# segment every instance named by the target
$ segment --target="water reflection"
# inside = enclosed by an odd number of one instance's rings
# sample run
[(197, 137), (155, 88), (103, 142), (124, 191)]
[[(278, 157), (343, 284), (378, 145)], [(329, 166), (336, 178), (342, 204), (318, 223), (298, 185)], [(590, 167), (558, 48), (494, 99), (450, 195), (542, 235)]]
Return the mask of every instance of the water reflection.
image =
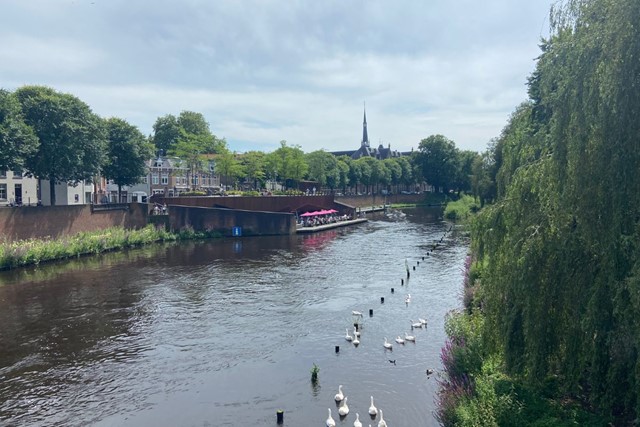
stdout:
[[(285, 426), (321, 425), (338, 384), (345, 384), (352, 413), (365, 414), (372, 394), (385, 410), (385, 418), (397, 425), (435, 425), (431, 412), (437, 383), (423, 375), (426, 367), (439, 367), (438, 354), (445, 335), (442, 330), (444, 313), (457, 305), (466, 241), (453, 234), (413, 272), (410, 280), (401, 288), (405, 258), (414, 266), (432, 243), (441, 237), (447, 225), (431, 221), (431, 212), (407, 209), (404, 220), (387, 220), (383, 215), (365, 224), (314, 235), (229, 239), (158, 246), (0, 275), (0, 421), (10, 424), (43, 425), (245, 425), (272, 426), (277, 409), (286, 409)], [(392, 339), (408, 330), (409, 319), (428, 316), (429, 328), (416, 332), (416, 344), (393, 348), (394, 366), (382, 346), (383, 336)], [(344, 327), (353, 327), (352, 310), (363, 311), (361, 345), (356, 348), (344, 341)], [(310, 370), (315, 362), (321, 368), (317, 385), (310, 383)], [(406, 291), (412, 294), (412, 304), (403, 303)], [(344, 421), (351, 425), (354, 414)]]

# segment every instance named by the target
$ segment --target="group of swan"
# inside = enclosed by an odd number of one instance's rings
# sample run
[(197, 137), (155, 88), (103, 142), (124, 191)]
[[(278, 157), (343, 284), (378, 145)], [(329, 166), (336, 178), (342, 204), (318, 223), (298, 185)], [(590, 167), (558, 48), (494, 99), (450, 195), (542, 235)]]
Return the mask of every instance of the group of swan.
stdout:
[(356, 346), (357, 346), (361, 343), (360, 342), (359, 338), (361, 334), (354, 326), (353, 336), (350, 335), (348, 328), (345, 329), (346, 333), (345, 337), (346, 341), (351, 342)]
[[(340, 404), (338, 412), (341, 417), (348, 415), (349, 411), (347, 403), (348, 398), (344, 394), (342, 390), (342, 385), (339, 385), (337, 393), (334, 398), (335, 402)], [(387, 424), (383, 417), (383, 413), (381, 409), (379, 410), (374, 404), (373, 396), (371, 396), (371, 403), (368, 412), (372, 419), (376, 417), (380, 413), (380, 419), (378, 423), (378, 427), (387, 427)], [(328, 408), (328, 417), (326, 421), (326, 427), (336, 427), (336, 423), (332, 416), (331, 408)], [(363, 426), (359, 419), (359, 413), (356, 413), (356, 418), (353, 424), (354, 427), (361, 427)]]

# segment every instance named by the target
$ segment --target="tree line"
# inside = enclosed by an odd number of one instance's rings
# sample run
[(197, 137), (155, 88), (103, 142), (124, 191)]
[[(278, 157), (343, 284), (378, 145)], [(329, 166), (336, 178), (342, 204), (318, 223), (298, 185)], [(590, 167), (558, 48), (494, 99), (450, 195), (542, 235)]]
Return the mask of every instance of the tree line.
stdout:
[(481, 281), (474, 306), (485, 318), (483, 333), (487, 361), (498, 354), (505, 372), (544, 393), (552, 383), (563, 397), (607, 417), (614, 426), (637, 423), (640, 410), (640, 74), (640, 3), (636, 0), (568, 0), (557, 4), (551, 13), (551, 36), (541, 42), (536, 68), (528, 80), (529, 99), (516, 108), (500, 136), (494, 140), (475, 166), (484, 170), (478, 193), (495, 202), (483, 209), (473, 225), (473, 239)]
[(158, 118), (153, 126), (153, 134), (146, 136), (123, 118), (101, 118), (85, 103), (73, 95), (59, 92), (46, 86), (24, 86), (14, 91), (0, 90), (0, 170), (12, 170), (49, 181), (51, 202), (55, 205), (55, 185), (59, 183), (75, 183), (91, 180), (100, 175), (118, 185), (119, 189), (140, 182), (147, 172), (146, 162), (160, 153), (180, 159), (180, 164), (187, 172), (187, 181), (194, 183), (193, 176), (210, 171), (207, 165), (212, 164), (223, 182), (233, 185), (243, 183), (254, 189), (264, 188), (266, 180), (282, 182), (287, 187), (295, 189), (301, 180), (315, 181), (320, 188), (336, 191), (359, 189), (368, 192), (386, 190), (415, 189), (417, 183), (426, 182), (441, 191), (462, 191), (479, 195), (483, 201), (492, 198), (491, 189), (483, 188), (486, 172), (482, 167), (484, 159), (477, 152), (457, 150), (454, 142), (442, 135), (432, 135), (420, 141), (418, 150), (410, 155), (379, 160), (368, 156), (354, 160), (347, 156), (336, 156), (323, 150), (304, 153), (301, 146), (281, 141), (279, 147), (271, 152), (252, 151), (237, 153), (230, 150), (225, 139), (214, 136), (203, 114), (184, 110), (177, 116), (169, 114)]

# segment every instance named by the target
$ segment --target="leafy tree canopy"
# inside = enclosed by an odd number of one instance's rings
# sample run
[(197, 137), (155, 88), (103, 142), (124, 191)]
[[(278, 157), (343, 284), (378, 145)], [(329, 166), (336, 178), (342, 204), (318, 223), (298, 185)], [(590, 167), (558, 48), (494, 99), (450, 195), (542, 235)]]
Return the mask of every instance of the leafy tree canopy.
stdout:
[(21, 170), (24, 168), (26, 159), (36, 151), (38, 147), (39, 141), (32, 128), (25, 123), (18, 99), (11, 93), (5, 90), (0, 89), (0, 170)]

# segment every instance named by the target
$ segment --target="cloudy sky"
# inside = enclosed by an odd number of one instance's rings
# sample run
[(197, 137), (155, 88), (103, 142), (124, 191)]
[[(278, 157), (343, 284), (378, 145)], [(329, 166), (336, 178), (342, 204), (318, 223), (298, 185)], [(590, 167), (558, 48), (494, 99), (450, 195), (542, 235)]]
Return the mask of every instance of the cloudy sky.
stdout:
[(12, 90), (26, 84), (46, 85), (76, 95), (100, 115), (122, 117), (149, 135), (157, 117), (189, 110), (203, 113), (215, 135), (226, 138), (231, 149), (273, 151), (282, 139), (308, 152), (320, 149), (331, 151), (359, 148), (362, 132), (363, 105), (365, 101), (371, 145), (385, 144), (402, 151), (416, 149), (421, 138), (440, 133), (455, 141), (457, 148), (483, 151), (491, 138), (498, 136), (510, 113), (526, 98), (526, 78), (534, 68), (540, 39), (548, 35), (548, 13), (552, 0), (299, 0), (0, 0), (0, 87)]

